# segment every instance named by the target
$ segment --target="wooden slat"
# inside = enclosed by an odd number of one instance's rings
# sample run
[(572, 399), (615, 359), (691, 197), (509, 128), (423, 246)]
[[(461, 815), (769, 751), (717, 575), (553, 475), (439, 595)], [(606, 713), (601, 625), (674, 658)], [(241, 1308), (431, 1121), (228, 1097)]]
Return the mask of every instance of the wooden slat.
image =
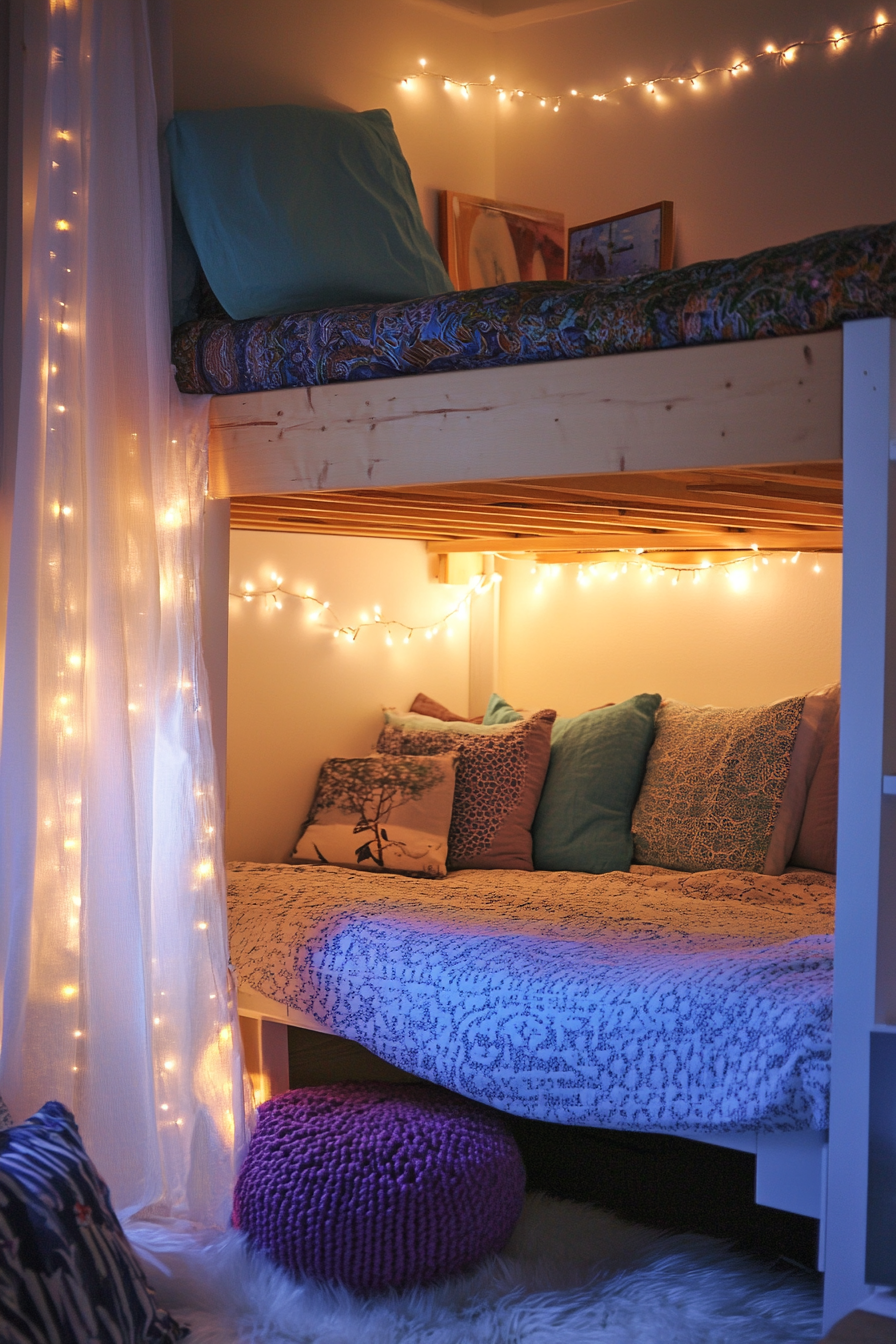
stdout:
[(488, 537), (430, 540), (426, 546), (430, 553), (442, 554), (467, 551), (504, 553), (559, 552), (632, 549), (693, 549), (746, 550), (755, 544), (762, 549), (839, 551), (842, 547), (842, 534), (836, 530), (783, 529), (779, 531), (757, 530), (725, 533), (708, 528), (702, 531), (651, 531), (607, 533), (598, 537), (593, 533), (526, 537), (524, 546), (506, 538)]
[(533, 478), (550, 469), (551, 475), (718, 468), (762, 463), (836, 460), (841, 454), (841, 331), (820, 334), (544, 363), (488, 370), (465, 371), (213, 398), (211, 410), (209, 490), (215, 497), (479, 480)]
[(565, 531), (616, 528), (624, 521), (624, 526), (685, 525), (698, 522), (721, 527), (814, 525), (839, 527), (840, 515), (836, 507), (778, 510), (745, 507), (729, 512), (713, 508), (689, 507), (643, 508), (636, 505), (560, 506), (525, 509), (465, 506), (441, 507), (438, 502), (360, 500), (348, 495), (307, 504), (303, 498), (287, 497), (238, 501), (241, 516), (293, 518), (298, 529), (307, 524), (344, 522), (350, 530), (371, 526), (393, 526), (427, 535), (436, 533), (497, 531), (511, 535), (554, 530)]
[(463, 482), (392, 489), (310, 492), (242, 497), (231, 501), (232, 526), (267, 530), (424, 539), (441, 553), (482, 549), (531, 553), (541, 548), (570, 550), (636, 547), (646, 538), (686, 536), (705, 546), (707, 537), (726, 536), (723, 546), (759, 544), (789, 549), (801, 542), (805, 549), (838, 549), (841, 518), (839, 463), (810, 463), (695, 472), (617, 473), (488, 482)]

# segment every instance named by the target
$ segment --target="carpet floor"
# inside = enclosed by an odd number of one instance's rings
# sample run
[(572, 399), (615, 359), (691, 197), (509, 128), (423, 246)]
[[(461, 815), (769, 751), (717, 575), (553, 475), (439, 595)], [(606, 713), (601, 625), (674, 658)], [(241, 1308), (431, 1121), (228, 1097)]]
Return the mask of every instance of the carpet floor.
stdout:
[(799, 1271), (781, 1272), (727, 1250), (723, 1244), (706, 1237), (660, 1233), (630, 1224), (592, 1207), (536, 1194), (527, 1196), (525, 1210), (505, 1251), (466, 1275), (429, 1288), (367, 1297), (293, 1278), (252, 1250), (239, 1232), (186, 1234), (161, 1224), (131, 1222), (126, 1229), (162, 1304), (191, 1329), (190, 1344), (794, 1344), (820, 1337), (820, 1289), (813, 1277)]

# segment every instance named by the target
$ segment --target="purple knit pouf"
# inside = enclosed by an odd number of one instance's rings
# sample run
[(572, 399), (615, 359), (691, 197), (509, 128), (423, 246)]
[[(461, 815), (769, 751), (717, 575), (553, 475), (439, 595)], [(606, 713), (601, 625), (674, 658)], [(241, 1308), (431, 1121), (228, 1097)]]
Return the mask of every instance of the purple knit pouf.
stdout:
[(299, 1089), (279, 1095), (259, 1108), (257, 1126), (235, 1188), (233, 1223), (281, 1266), (297, 1273), (367, 1291), (426, 1284), (458, 1272), (504, 1246), (521, 1212), (526, 1175), (516, 1142), (499, 1118), (477, 1104), (422, 1084), (354, 1083)]

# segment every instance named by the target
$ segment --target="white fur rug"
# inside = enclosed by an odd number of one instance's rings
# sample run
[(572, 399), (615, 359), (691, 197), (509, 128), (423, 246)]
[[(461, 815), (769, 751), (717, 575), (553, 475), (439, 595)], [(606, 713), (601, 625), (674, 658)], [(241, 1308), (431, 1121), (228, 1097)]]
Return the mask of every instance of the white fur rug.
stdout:
[(663, 1234), (627, 1224), (590, 1206), (531, 1195), (507, 1249), (467, 1275), (427, 1289), (363, 1298), (348, 1291), (295, 1280), (249, 1248), (239, 1232), (186, 1234), (168, 1225), (132, 1222), (126, 1228), (160, 1300), (181, 1323), (191, 1326), (190, 1344), (795, 1344), (820, 1338), (820, 1292), (806, 1275), (779, 1273), (730, 1252), (711, 1238)]

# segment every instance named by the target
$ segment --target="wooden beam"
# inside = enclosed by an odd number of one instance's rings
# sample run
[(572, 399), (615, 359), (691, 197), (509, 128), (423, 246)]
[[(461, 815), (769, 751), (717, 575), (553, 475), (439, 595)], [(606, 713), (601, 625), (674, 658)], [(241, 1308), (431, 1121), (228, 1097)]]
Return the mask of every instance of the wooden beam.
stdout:
[(533, 478), (550, 466), (552, 476), (600, 472), (719, 468), (723, 466), (838, 459), (841, 452), (841, 331), (542, 363), (487, 370), (462, 371), (213, 398), (211, 409), (209, 491), (214, 497), (478, 480)]
[(493, 537), (430, 540), (427, 544), (428, 553), (442, 554), (458, 551), (468, 551), (527, 554), (535, 552), (609, 551), (643, 549), (666, 550), (712, 549), (725, 550), (748, 550), (755, 544), (761, 549), (838, 551), (842, 549), (842, 533), (834, 529), (813, 529), (749, 530), (725, 533), (708, 528), (703, 530), (679, 531), (665, 530), (607, 533), (599, 537), (592, 533), (519, 538)]
[(548, 504), (525, 509), (464, 503), (444, 504), (437, 500), (358, 499), (349, 493), (306, 502), (304, 496), (277, 497), (234, 501), (234, 508), (264, 516), (270, 514), (308, 522), (344, 520), (349, 523), (393, 523), (436, 534), (460, 529), (472, 532), (536, 533), (554, 529), (565, 531), (618, 526), (624, 517), (626, 526), (678, 525), (700, 521), (723, 527), (770, 524), (840, 526), (840, 512), (835, 507), (814, 505), (803, 508), (751, 508), (746, 504), (730, 511), (705, 507), (694, 501), (688, 508), (678, 504), (641, 507), (638, 502), (620, 501), (620, 506)]

